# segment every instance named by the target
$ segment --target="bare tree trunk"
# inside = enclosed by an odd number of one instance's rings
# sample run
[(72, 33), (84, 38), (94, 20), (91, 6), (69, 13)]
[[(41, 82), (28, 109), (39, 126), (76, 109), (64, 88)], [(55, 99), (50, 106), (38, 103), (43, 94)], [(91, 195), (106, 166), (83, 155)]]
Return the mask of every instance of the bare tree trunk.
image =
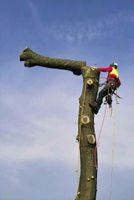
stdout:
[(79, 124), (78, 131), (80, 146), (79, 144), (80, 150), (80, 155), (81, 171), (80, 175), (79, 186), (76, 198), (76, 200), (95, 200), (96, 198), (97, 178), (97, 153), (96, 140), (94, 126), (94, 115), (90, 107), (89, 108), (89, 103), (93, 104), (94, 100), (95, 101), (98, 90), (98, 86), (99, 74), (97, 70), (94, 70), (94, 71), (90, 68), (85, 67), (84, 69), (83, 67), (83, 88), (82, 93), (80, 99), (79, 115), (78, 124)]
[(83, 88), (81, 96), (79, 100), (79, 104), (80, 104), (79, 108), (78, 125), (78, 135), (80, 151), (80, 156), (81, 168), (79, 184), (76, 200), (94, 200), (96, 199), (97, 177), (97, 153), (96, 140), (94, 126), (94, 115), (89, 105), (90, 102), (91, 104), (95, 101), (97, 94), (98, 90), (99, 76), (100, 73), (96, 70), (92, 70), (94, 69), (87, 66), (86, 67), (86, 62), (80, 61), (53, 58), (42, 56), (32, 51), (32, 50), (28, 48), (23, 51), (23, 52), (20, 56), (20, 60), (25, 62), (24, 63), (25, 67), (41, 66), (56, 69), (68, 70), (73, 72), (76, 75), (81, 75), (82, 73), (83, 79)]

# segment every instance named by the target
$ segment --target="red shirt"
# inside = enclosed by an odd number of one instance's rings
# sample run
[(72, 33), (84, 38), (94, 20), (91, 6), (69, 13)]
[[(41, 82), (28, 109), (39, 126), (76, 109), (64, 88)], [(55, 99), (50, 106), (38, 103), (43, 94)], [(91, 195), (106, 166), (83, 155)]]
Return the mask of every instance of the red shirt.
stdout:
[(112, 66), (109, 66), (105, 68), (99, 68), (98, 66), (97, 70), (104, 72), (108, 72), (107, 81), (111, 78), (115, 78), (116, 80), (117, 87), (119, 87), (121, 84), (121, 82), (119, 78), (117, 78), (115, 74), (110, 74), (110, 73), (112, 70)]

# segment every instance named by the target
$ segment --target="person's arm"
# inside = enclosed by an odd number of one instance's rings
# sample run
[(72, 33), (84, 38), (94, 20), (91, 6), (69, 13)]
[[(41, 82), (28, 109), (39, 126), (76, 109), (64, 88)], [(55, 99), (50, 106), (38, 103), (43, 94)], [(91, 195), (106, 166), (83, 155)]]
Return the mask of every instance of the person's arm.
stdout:
[(112, 67), (110, 65), (109, 67), (103, 68), (97, 67), (96, 69), (99, 71), (105, 72), (109, 72), (112, 71)]

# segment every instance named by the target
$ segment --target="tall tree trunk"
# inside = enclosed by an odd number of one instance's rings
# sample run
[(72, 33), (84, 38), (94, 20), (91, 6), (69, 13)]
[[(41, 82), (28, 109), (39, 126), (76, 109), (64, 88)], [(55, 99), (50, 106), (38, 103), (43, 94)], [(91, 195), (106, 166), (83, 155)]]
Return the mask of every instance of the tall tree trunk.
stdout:
[(94, 115), (89, 105), (89, 103), (93, 104), (96, 98), (97, 93), (98, 91), (99, 72), (96, 70), (93, 71), (91, 68), (86, 67), (82, 69), (83, 81), (83, 88), (79, 103), (80, 104), (79, 109), (78, 128), (79, 144), (80, 142), (79, 148), (80, 146), (80, 156), (81, 170), (79, 184), (76, 200), (95, 200), (96, 198), (97, 178), (97, 150), (95, 133), (94, 124)]
[(83, 89), (79, 101), (80, 107), (79, 105), (78, 128), (78, 135), (80, 151), (80, 161), (81, 167), (79, 185), (76, 200), (94, 200), (96, 199), (97, 177), (97, 153), (96, 140), (94, 126), (94, 112), (93, 114), (91, 107), (90, 109), (89, 103), (93, 104), (96, 98), (98, 90), (99, 76), (100, 73), (96, 70), (87, 66), (86, 67), (86, 62), (82, 61), (69, 60), (65, 59), (53, 58), (42, 56), (32, 51), (32, 50), (28, 48), (23, 51), (23, 52), (20, 56), (20, 60), (23, 61), (25, 66), (28, 67), (40, 66), (49, 68), (67, 70), (71, 71), (76, 75), (81, 75), (82, 73), (83, 79)]

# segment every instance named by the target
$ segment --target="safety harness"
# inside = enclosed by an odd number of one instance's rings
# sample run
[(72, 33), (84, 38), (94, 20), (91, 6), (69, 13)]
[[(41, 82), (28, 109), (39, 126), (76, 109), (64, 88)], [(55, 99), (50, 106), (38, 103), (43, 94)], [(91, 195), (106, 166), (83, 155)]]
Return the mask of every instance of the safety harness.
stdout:
[(99, 84), (99, 87), (101, 87), (107, 84), (108, 86), (108, 93), (105, 98), (104, 104), (108, 104), (110, 109), (111, 107), (112, 109), (112, 96), (115, 95), (116, 103), (116, 104), (120, 104), (119, 103), (118, 99), (122, 99), (121, 98), (117, 93), (117, 89), (118, 87), (116, 85), (116, 79), (114, 78), (108, 78), (108, 80), (103, 83)]

